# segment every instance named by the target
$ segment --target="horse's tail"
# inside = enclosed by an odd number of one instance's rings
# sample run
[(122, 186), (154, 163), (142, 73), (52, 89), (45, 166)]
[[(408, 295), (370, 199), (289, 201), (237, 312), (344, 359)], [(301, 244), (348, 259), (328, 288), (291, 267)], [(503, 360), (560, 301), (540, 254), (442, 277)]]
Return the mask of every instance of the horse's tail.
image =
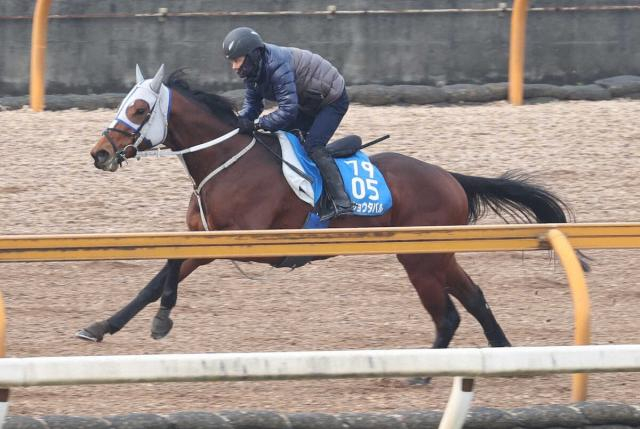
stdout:
[[(565, 223), (569, 220), (573, 220), (573, 215), (568, 205), (557, 196), (539, 185), (533, 184), (529, 176), (516, 172), (510, 171), (497, 178), (487, 178), (451, 173), (464, 189), (467, 195), (468, 203), (468, 222), (473, 223), (485, 215), (489, 209), (496, 214), (508, 224), (509, 220), (522, 221), (529, 223)], [(582, 253), (578, 252), (579, 257), (585, 271), (590, 270), (586, 258)]]
[(530, 177), (521, 173), (510, 171), (497, 178), (487, 178), (451, 173), (462, 186), (467, 194), (468, 202), (468, 222), (473, 223), (487, 214), (488, 210), (493, 211), (508, 224), (510, 220), (532, 223), (567, 223), (567, 216), (571, 217), (571, 212), (567, 205), (558, 197), (546, 189), (532, 183)]

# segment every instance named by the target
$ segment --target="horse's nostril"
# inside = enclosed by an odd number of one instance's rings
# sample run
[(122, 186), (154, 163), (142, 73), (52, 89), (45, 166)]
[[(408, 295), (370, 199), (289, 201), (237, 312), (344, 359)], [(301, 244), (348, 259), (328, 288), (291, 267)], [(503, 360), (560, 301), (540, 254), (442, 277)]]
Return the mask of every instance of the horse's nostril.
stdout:
[(98, 165), (103, 164), (108, 160), (109, 156), (108, 152), (104, 150), (101, 150), (92, 155), (95, 161), (95, 162), (96, 167)]

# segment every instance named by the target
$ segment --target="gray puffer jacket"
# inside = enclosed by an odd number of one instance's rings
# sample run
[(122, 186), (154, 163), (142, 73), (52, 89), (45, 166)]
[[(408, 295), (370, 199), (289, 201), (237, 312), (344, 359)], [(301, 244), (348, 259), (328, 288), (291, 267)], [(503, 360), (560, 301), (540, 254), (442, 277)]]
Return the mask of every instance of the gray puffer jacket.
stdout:
[(260, 118), (260, 127), (270, 131), (285, 129), (295, 121), (299, 110), (307, 114), (314, 115), (324, 106), (338, 99), (344, 90), (345, 86), (344, 79), (332, 64), (320, 56), (305, 50), (291, 47), (282, 47), (270, 44), (266, 44), (261, 70), (256, 79), (245, 79), (246, 90), (244, 103), (239, 115), (252, 120), (256, 119), (264, 109), (263, 99), (277, 101), (278, 109), (271, 113)]

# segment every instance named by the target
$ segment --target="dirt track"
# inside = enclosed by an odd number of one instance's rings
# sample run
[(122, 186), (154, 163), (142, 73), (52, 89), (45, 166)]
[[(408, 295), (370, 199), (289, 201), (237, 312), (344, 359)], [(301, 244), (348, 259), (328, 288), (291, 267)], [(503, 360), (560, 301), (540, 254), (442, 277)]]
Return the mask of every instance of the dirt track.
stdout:
[[(312, 350), (425, 347), (431, 344), (435, 330), (394, 256), (338, 257), (291, 272), (253, 264), (241, 266), (259, 280), (247, 280), (226, 260), (198, 269), (181, 287), (171, 335), (160, 342), (150, 339), (148, 328), (157, 306), (148, 307), (121, 332), (98, 345), (73, 339), (74, 332), (92, 321), (105, 318), (131, 298), (162, 265), (161, 261), (0, 264), (0, 274), (8, 315), (8, 355), (17, 357), (40, 356)], [(360, 133), (366, 140), (389, 132), (393, 138), (370, 151), (399, 151), (461, 173), (494, 177), (511, 168), (533, 173), (572, 206), (579, 222), (639, 221), (640, 215), (639, 166), (638, 160), (640, 102), (617, 100), (597, 102), (557, 102), (514, 108), (505, 103), (440, 107), (351, 107), (340, 133)], [(0, 187), (0, 234), (161, 231), (184, 231), (184, 218), (191, 185), (177, 160), (131, 161), (126, 169), (112, 174), (96, 170), (88, 153), (103, 128), (114, 118), (113, 110), (33, 113), (26, 111), (0, 112), (2, 159)], [(152, 384), (12, 389), (10, 414), (38, 415), (55, 414), (104, 415), (137, 412), (171, 412), (187, 410), (268, 409), (283, 411), (378, 411), (443, 408), (450, 391), (451, 378), (435, 378), (429, 386), (409, 387), (400, 379), (325, 381)], [(562, 268), (544, 252), (459, 255), (460, 262), (481, 287), (513, 345), (571, 345), (573, 336), (571, 299)], [(640, 251), (588, 251), (594, 261), (587, 279), (591, 289), (593, 343), (639, 343), (640, 270), (636, 267)], [(506, 407), (569, 402), (570, 375), (515, 379), (482, 379), (477, 382), (475, 405)], [(640, 375), (609, 374), (591, 376), (589, 400), (609, 400), (639, 404)], [(485, 346), (485, 339), (478, 324), (458, 305), (463, 320), (452, 347)], [(487, 218), (482, 223), (500, 223), (496, 218)]]

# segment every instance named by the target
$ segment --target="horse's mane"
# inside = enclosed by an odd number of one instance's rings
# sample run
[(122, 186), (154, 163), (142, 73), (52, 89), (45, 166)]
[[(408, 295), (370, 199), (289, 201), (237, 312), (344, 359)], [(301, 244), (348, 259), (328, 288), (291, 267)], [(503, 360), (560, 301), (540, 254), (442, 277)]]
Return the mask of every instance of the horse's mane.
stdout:
[(200, 90), (192, 89), (186, 79), (185, 69), (181, 68), (172, 72), (165, 80), (165, 85), (180, 92), (183, 95), (202, 104), (208, 108), (212, 114), (219, 118), (229, 125), (237, 127), (237, 116), (235, 107), (232, 101), (225, 97), (215, 94), (208, 93)]

